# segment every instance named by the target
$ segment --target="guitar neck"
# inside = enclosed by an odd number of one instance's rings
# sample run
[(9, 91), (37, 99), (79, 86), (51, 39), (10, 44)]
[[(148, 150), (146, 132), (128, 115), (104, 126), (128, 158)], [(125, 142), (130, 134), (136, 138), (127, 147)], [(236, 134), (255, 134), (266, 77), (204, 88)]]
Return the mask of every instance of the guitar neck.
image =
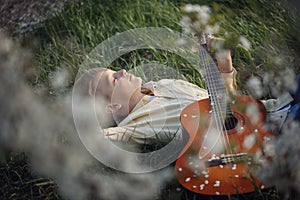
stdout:
[[(202, 67), (202, 73), (204, 77), (206, 84), (211, 104), (211, 108), (213, 113), (217, 114), (218, 116), (222, 116), (226, 117), (223, 115), (229, 112), (231, 112), (231, 108), (228, 106), (227, 101), (228, 97), (224, 83), (220, 72), (218, 67), (216, 63), (212, 58), (202, 46), (200, 46), (199, 53), (200, 59), (201, 57)], [(221, 113), (224, 111), (226, 111), (226, 113)]]

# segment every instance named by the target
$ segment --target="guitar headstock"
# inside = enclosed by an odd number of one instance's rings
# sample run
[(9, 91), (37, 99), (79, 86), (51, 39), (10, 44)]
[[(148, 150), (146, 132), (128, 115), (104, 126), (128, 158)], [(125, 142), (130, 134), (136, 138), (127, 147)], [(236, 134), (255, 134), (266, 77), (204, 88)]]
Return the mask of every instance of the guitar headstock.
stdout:
[[(213, 35), (207, 33), (203, 33), (200, 37), (200, 44), (210, 55), (211, 53), (211, 57), (212, 55), (215, 60), (214, 56), (215, 57), (212, 53), (213, 53), (213, 49), (212, 46), (214, 45), (212, 45), (214, 41), (216, 38), (212, 36)], [(200, 49), (201, 51), (201, 48)]]
[(202, 34), (201, 35), (200, 39), (200, 43), (203, 47), (203, 45), (207, 45), (208, 36), (212, 36), (210, 34), (204, 33)]

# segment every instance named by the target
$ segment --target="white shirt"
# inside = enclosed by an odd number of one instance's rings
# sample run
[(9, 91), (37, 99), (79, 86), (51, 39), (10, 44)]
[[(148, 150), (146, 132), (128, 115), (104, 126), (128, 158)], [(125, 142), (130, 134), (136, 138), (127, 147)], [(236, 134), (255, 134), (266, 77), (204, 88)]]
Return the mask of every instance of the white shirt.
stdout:
[[(157, 82), (150, 82), (146, 84), (147, 88), (150, 88), (152, 96), (146, 95), (141, 99), (128, 116), (119, 123), (117, 127), (113, 127), (104, 129), (105, 136), (112, 140), (127, 142), (138, 144), (149, 144), (160, 141), (163, 142), (167, 142), (174, 138), (182, 139), (182, 133), (180, 119), (180, 113), (186, 106), (196, 101), (203, 99), (208, 98), (208, 94), (206, 90), (199, 87), (186, 81), (180, 80), (164, 79)], [(235, 81), (236, 71), (232, 71), (234, 72), (222, 74), (226, 89), (232, 92), (236, 92), (236, 79)]]

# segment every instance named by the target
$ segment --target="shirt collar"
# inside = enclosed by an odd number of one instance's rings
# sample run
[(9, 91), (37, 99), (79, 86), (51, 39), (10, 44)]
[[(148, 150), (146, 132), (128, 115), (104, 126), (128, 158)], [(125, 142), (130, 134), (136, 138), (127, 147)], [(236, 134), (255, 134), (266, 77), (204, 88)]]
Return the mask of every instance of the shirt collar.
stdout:
[(143, 106), (150, 102), (150, 96), (148, 95), (144, 95), (141, 99), (132, 110), (131, 112), (133, 112), (137, 110)]

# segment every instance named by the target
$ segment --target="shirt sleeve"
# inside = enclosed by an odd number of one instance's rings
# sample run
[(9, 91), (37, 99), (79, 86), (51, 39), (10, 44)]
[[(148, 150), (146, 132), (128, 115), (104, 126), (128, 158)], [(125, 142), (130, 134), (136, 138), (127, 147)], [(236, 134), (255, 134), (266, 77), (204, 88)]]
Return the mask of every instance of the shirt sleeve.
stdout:
[(181, 140), (181, 131), (178, 130), (179, 125), (178, 123), (174, 123), (164, 129), (165, 128), (161, 128), (165, 125), (158, 124), (154, 124), (155, 126), (156, 127), (151, 127), (147, 125), (143, 124), (139, 126), (134, 127), (130, 126), (121, 126), (108, 128), (103, 130), (104, 138), (113, 141), (124, 142), (130, 144), (140, 144), (140, 145), (156, 143), (158, 141), (165, 142), (169, 142), (173, 139)]
[(237, 90), (236, 77), (237, 72), (234, 68), (233, 71), (229, 73), (221, 73), (224, 83), (225, 86), (228, 93), (235, 94), (236, 94)]
[[(145, 126), (141, 125), (140, 127), (132, 128), (134, 127), (122, 126), (108, 128), (103, 130), (104, 136), (104, 138), (114, 141), (123, 142), (131, 144), (144, 144), (151, 143), (151, 141), (156, 140), (158, 139), (154, 136), (148, 136), (147, 138), (147, 134), (144, 134), (148, 131), (149, 132)], [(142, 131), (145, 130), (144, 132)]]
[(131, 130), (124, 127), (109, 127), (111, 128), (104, 129), (103, 132), (105, 138), (108, 139), (116, 141), (121, 141), (126, 142), (130, 141), (134, 131)]

